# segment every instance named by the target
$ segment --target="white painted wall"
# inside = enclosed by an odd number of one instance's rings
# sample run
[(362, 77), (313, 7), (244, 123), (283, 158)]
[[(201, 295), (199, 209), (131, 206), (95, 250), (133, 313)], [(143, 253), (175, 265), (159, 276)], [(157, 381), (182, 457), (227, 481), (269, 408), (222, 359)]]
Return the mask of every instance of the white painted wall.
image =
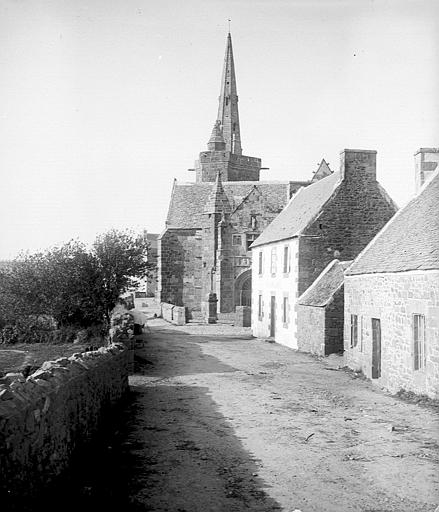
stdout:
[[(276, 319), (275, 341), (286, 346), (297, 349), (297, 343), (296, 334), (297, 328), (295, 307), (297, 298), (298, 274), (298, 239), (295, 238), (254, 248), (252, 252), (252, 327), (253, 335), (259, 337), (270, 337), (270, 306), (272, 294), (276, 297)], [(283, 321), (283, 299), (287, 296), (289, 305), (286, 324)], [(288, 272), (284, 273), (284, 246), (288, 246), (289, 258)], [(271, 263), (272, 249), (276, 249), (277, 261), (275, 272), (272, 272)], [(262, 295), (263, 306), (262, 310), (263, 316), (259, 319), (259, 295)], [(261, 251), (263, 256), (262, 274), (259, 273), (259, 255)]]

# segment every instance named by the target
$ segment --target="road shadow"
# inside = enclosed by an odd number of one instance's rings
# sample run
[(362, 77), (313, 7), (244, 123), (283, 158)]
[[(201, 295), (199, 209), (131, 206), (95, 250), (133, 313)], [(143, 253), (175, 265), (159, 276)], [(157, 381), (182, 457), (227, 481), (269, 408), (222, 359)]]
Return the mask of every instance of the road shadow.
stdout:
[(132, 386), (133, 399), (125, 444), (130, 462), (127, 475), (130, 509), (137, 512), (142, 510), (188, 512), (223, 511), (273, 511), (283, 509), (266, 491), (267, 487), (263, 479), (257, 475), (261, 465), (245, 448), (228, 421), (219, 410), (207, 387), (180, 385), (143, 386)]
[(145, 342), (143, 347), (135, 351), (135, 369), (134, 374), (141, 375), (147, 374), (151, 376), (172, 377), (205, 373), (224, 373), (238, 371), (234, 367), (224, 363), (212, 356), (204, 353), (200, 345), (206, 341), (206, 337), (195, 336), (178, 331), (165, 329), (155, 329), (145, 336)]

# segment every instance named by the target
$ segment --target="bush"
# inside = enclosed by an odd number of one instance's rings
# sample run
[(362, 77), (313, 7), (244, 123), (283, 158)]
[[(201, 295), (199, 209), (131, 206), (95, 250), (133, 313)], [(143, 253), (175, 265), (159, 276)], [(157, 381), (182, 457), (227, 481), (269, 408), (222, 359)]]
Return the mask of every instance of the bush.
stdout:
[(3, 327), (0, 331), (0, 343), (5, 344), (28, 343), (40, 343), (57, 344), (73, 342), (77, 334), (77, 329), (72, 326), (64, 326), (60, 328), (55, 328), (51, 325), (47, 323), (43, 323), (37, 319), (30, 317), (18, 319), (14, 324), (9, 324)]

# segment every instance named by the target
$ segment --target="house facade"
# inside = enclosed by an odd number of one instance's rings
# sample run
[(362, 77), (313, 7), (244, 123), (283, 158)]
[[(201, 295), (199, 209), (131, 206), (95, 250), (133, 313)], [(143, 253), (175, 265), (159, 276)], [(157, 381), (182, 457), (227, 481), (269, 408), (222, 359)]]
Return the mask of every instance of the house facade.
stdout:
[(333, 259), (352, 260), (396, 212), (396, 206), (376, 180), (376, 151), (364, 150), (344, 150), (341, 154), (340, 171), (327, 176), (300, 190), (294, 195), (286, 207), (252, 245), (252, 327), (254, 335), (260, 337), (272, 337), (278, 342), (293, 348), (298, 349), (298, 326), (297, 303), (298, 299)]
[(159, 238), (158, 257), (158, 296), (161, 301), (186, 307), (189, 313), (202, 310), (202, 305), (211, 291), (217, 294), (219, 312), (233, 312), (238, 305), (251, 305), (251, 244), (279, 213), (298, 189), (310, 181), (260, 181), (261, 162), (259, 158), (242, 155), (236, 80), (231, 38), (228, 34), (217, 116), (206, 151), (201, 152), (194, 168), (195, 182), (180, 182), (174, 181), (165, 229)]
[(427, 395), (432, 398), (439, 398), (439, 176), (436, 170), (414, 199), (396, 214), (393, 218), (356, 259), (345, 275), (345, 313), (344, 342), (346, 363), (349, 367), (361, 371), (379, 385), (393, 392), (404, 390)]

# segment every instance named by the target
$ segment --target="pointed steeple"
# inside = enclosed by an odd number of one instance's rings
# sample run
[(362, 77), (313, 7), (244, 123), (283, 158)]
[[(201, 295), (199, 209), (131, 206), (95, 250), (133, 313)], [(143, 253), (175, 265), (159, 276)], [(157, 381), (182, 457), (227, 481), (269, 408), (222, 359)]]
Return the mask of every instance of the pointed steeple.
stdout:
[(231, 35), (229, 31), (227, 38), (227, 42), (224, 63), (221, 85), (221, 90), (219, 100), (219, 106), (217, 119), (221, 124), (226, 150), (238, 155), (242, 155), (239, 119), (237, 90), (233, 55)]
[(220, 171), (217, 172), (216, 180), (212, 188), (204, 209), (205, 214), (221, 213), (225, 214), (231, 212), (231, 206), (222, 184), (221, 175)]
[(221, 124), (219, 120), (217, 120), (214, 125), (210, 139), (208, 143), (208, 150), (212, 151), (225, 150), (225, 143), (222, 131)]

